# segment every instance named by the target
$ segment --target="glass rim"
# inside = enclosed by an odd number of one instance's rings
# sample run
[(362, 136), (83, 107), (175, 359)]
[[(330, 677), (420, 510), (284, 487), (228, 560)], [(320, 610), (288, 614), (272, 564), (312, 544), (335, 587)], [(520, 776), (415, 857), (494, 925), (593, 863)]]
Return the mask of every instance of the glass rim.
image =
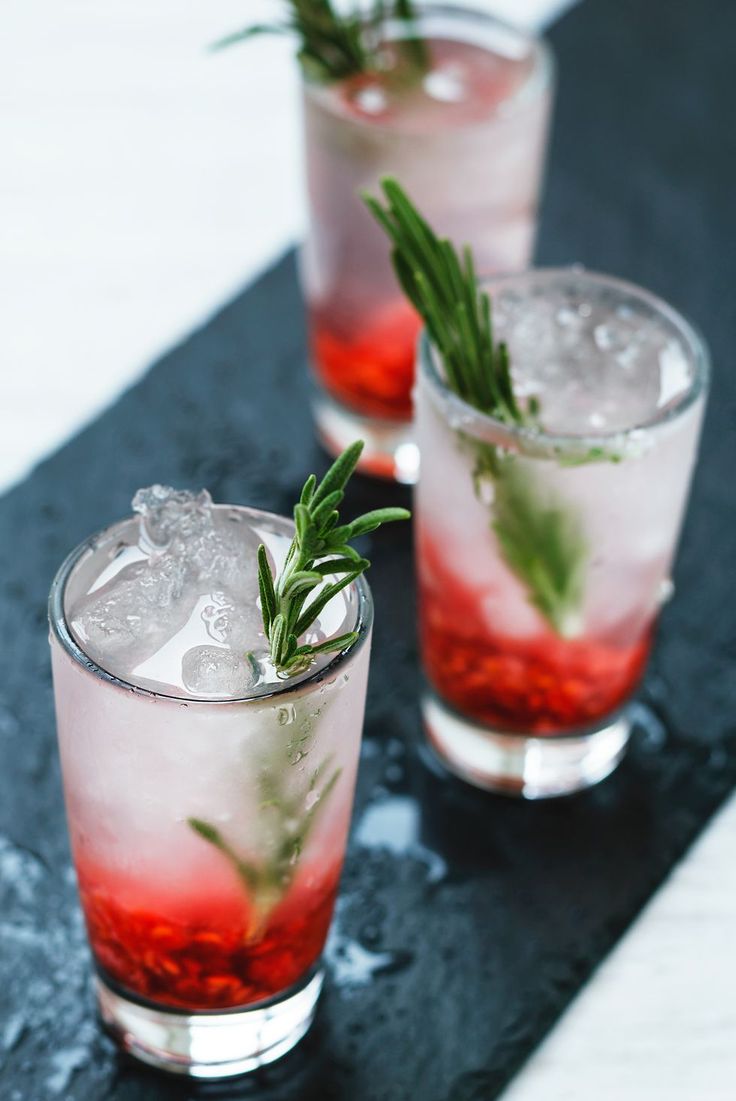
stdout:
[(591, 271), (578, 265), (532, 268), (521, 272), (482, 278), (481, 285), (493, 295), (494, 288), (525, 283), (552, 283), (556, 280), (574, 275), (593, 285), (606, 287), (635, 298), (671, 324), (681, 339), (693, 369), (692, 379), (682, 393), (651, 416), (620, 429), (592, 431), (579, 434), (555, 432), (526, 425), (510, 424), (477, 409), (453, 391), (439, 373), (435, 349), (425, 327), (418, 337), (418, 358), (421, 375), (445, 406), (456, 413), (464, 431), (478, 428), (485, 431), (497, 441), (512, 440), (526, 453), (555, 457), (561, 452), (572, 452), (598, 447), (604, 449), (619, 445), (641, 433), (661, 428), (682, 416), (707, 390), (710, 378), (710, 353), (704, 337), (698, 328), (681, 313), (662, 298), (632, 282), (603, 273)]
[[(452, 21), (475, 20), (506, 34), (513, 35), (528, 45), (532, 63), (529, 72), (518, 88), (497, 104), (481, 118), (448, 125), (443, 131), (466, 131), (485, 126), (491, 121), (505, 121), (513, 117), (521, 106), (551, 86), (556, 70), (555, 52), (546, 36), (524, 27), (519, 26), (486, 10), (463, 4), (435, 3), (420, 3), (415, 5), (416, 21), (421, 25), (422, 20), (444, 18)], [(338, 118), (358, 127), (399, 133), (405, 136), (414, 136), (411, 130), (396, 131), (389, 125), (379, 120), (366, 117), (346, 116), (329, 102), (323, 102), (323, 106)], [(301, 81), (306, 93), (315, 95), (327, 88), (344, 83), (349, 77), (333, 81), (321, 81), (308, 75), (301, 69)], [(397, 21), (388, 20), (389, 25)]]
[[(67, 584), (75, 567), (86, 552), (94, 550), (101, 540), (136, 517), (132, 514), (104, 527), (86, 538), (67, 555), (55, 575), (51, 585), (48, 601), (48, 619), (51, 632), (61, 647), (83, 670), (114, 687), (154, 700), (161, 700), (186, 706), (212, 706), (223, 707), (265, 704), (273, 700), (307, 693), (320, 683), (334, 675), (348, 658), (361, 649), (369, 636), (373, 621), (373, 603), (371, 591), (365, 576), (361, 575), (348, 586), (348, 592), (354, 585), (357, 596), (356, 622), (354, 629), (358, 637), (349, 645), (334, 655), (326, 665), (272, 690), (235, 698), (217, 698), (179, 695), (143, 687), (110, 672), (90, 657), (76, 640), (67, 621), (64, 605)], [(238, 505), (216, 504), (215, 508), (236, 509), (254, 516), (285, 521), (293, 528), (293, 520), (270, 511)]]

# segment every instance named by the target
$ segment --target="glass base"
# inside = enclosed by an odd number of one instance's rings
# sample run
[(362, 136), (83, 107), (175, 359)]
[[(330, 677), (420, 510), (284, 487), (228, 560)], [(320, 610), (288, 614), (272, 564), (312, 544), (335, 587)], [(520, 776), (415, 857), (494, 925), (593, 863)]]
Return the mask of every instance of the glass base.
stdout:
[(99, 1006), (104, 1024), (123, 1049), (138, 1059), (159, 1069), (199, 1079), (223, 1079), (247, 1073), (274, 1061), (289, 1052), (307, 1032), (313, 1020), (325, 973), (320, 967), (316, 972), (311, 972), (303, 984), (286, 992), (284, 997), (246, 1009), (190, 1013), (155, 1007), (131, 1000), (98, 975), (96, 981)]
[(419, 450), (414, 440), (413, 425), (409, 422), (388, 421), (367, 417), (343, 407), (321, 389), (317, 387), (313, 402), (313, 412), (319, 437), (326, 450), (333, 456), (340, 454), (345, 448), (359, 439), (364, 440), (365, 445), (358, 468), (363, 474), (408, 485), (416, 484), (419, 472)]
[(594, 785), (610, 774), (621, 760), (630, 735), (631, 723), (624, 713), (602, 727), (578, 734), (561, 736), (538, 736), (496, 731), (476, 723), (458, 714), (429, 692), (422, 699), (422, 710), (428, 742), (439, 760), (448, 770), (477, 787), (495, 792), (533, 799), (567, 795)]

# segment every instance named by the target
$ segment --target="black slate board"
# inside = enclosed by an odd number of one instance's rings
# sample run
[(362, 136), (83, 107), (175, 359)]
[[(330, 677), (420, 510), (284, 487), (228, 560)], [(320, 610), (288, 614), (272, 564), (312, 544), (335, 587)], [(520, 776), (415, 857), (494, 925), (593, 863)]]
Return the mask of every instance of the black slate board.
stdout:
[[(736, 553), (731, 487), (736, 373), (731, 359), (736, 285), (732, 44), (736, 39), (736, 7), (716, 0), (585, 0), (551, 34), (561, 65), (560, 95), (539, 257), (545, 263), (576, 260), (638, 280), (687, 310), (708, 334), (717, 366), (695, 495), (677, 571), (678, 597), (665, 614), (632, 749), (620, 772), (590, 794), (545, 805), (527, 805), (485, 796), (434, 776), (417, 759), (416, 664), (409, 533), (390, 528), (375, 542), (372, 580), (378, 612), (365, 747), (357, 800), (356, 835), (349, 854), (331, 957), (335, 971), (313, 1032), (298, 1050), (273, 1069), (231, 1086), (198, 1087), (159, 1076), (119, 1058), (94, 1023), (84, 939), (69, 867), (54, 732), (44, 616), (47, 585), (66, 551), (86, 534), (126, 512), (134, 488), (155, 480), (210, 488), (217, 499), (286, 510), (307, 468), (324, 468), (307, 417), (303, 322), (290, 256), (161, 362), (114, 407), (0, 501), (0, 635), (5, 641), (0, 694), (0, 875), (0, 1094), (5, 1101), (152, 1101), (206, 1096), (291, 1101), (484, 1101), (494, 1099), (730, 790), (736, 777), (736, 688), (732, 671), (736, 642), (729, 578)], [(350, 496), (355, 509), (404, 494), (360, 482)], [(287, 429), (278, 440), (270, 433), (277, 414)], [(376, 843), (394, 831), (390, 847)]]

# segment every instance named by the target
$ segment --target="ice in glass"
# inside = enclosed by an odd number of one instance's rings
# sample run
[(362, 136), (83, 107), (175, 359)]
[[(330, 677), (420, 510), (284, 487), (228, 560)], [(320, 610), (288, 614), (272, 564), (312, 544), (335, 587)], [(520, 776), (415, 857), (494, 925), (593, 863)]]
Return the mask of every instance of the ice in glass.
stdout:
[(285, 679), (270, 664), (259, 598), (256, 548), (263, 542), (275, 573), (282, 568), (295, 527), (284, 518), (245, 508), (213, 505), (207, 492), (193, 494), (154, 486), (134, 498), (135, 515), (89, 539), (70, 556), (54, 582), (50, 605), (53, 670), (66, 803), (79, 888), (96, 967), (101, 1010), (110, 1028), (135, 1055), (155, 1064), (201, 1077), (227, 1076), (269, 1062), (294, 1045), (310, 1024), (322, 981), (320, 958), (333, 911), (350, 817), (364, 708), (372, 615), (369, 589), (360, 576), (331, 599), (307, 634), (316, 643), (347, 631), (356, 633), (342, 653), (320, 654), (308, 667)]
[(436, 228), (454, 239), (473, 241), (479, 271), (486, 273), (523, 269), (531, 257), (552, 87), (552, 63), (545, 44), (486, 15), (457, 7), (421, 7), (409, 29), (420, 36), (426, 48), (426, 66), (417, 70), (412, 56), (402, 45), (409, 30), (399, 19), (383, 25), (382, 72), (357, 74), (334, 82), (304, 82), (304, 114), (309, 222), (302, 258), (303, 284), (308, 308), (312, 367), (318, 388), (315, 409), (320, 436), (334, 453), (359, 435), (368, 440), (361, 464), (366, 471), (408, 482), (416, 480), (417, 455), (410, 430), (416, 340), (421, 323), (399, 290), (382, 235), (361, 202), (361, 191), (373, 191), (384, 174), (397, 175)]
[(415, 509), (423, 660), (427, 683), (423, 712), (430, 743), (449, 767), (479, 785), (533, 796), (559, 794), (593, 783), (609, 773), (621, 757), (630, 730), (625, 708), (644, 670), (661, 604), (672, 592), (670, 575), (694, 464), (707, 386), (707, 352), (699, 336), (675, 310), (644, 290), (615, 279), (574, 269), (535, 271), (489, 282), (495, 337), (508, 345), (514, 391), (525, 409), (540, 411), (522, 424), (510, 424), (479, 412), (451, 391), (428, 338), (422, 340), (417, 417), (422, 463)]

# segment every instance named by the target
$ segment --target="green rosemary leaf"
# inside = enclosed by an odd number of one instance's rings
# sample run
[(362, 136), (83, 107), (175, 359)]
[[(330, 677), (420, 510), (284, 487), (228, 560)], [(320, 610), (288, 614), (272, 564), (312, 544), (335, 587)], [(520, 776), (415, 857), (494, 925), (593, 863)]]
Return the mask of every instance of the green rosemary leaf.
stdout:
[(305, 655), (313, 656), (322, 653), (338, 652), (353, 644), (358, 638), (357, 632), (349, 632), (319, 644), (312, 646), (311, 645), (298, 648), (295, 653), (299, 655)]
[(311, 603), (306, 607), (295, 628), (297, 635), (301, 636), (318, 617), (321, 612), (331, 600), (356, 579), (364, 571), (356, 569), (351, 573), (346, 574), (339, 580), (324, 587)]
[(318, 528), (322, 528), (327, 519), (331, 519), (331, 515), (336, 511), (336, 507), (340, 504), (344, 496), (343, 490), (335, 490), (320, 501), (315, 508), (315, 501), (312, 501), (311, 520)]
[(317, 484), (317, 477), (312, 473), (306, 481), (302, 490), (300, 498), (300, 504), (307, 506), (310, 504)]
[(255, 24), (238, 31), (234, 32), (223, 37), (210, 44), (209, 51), (217, 52), (248, 40), (254, 37), (266, 34), (280, 34), (289, 33), (289, 27), (285, 24)]
[(212, 824), (197, 818), (191, 817), (187, 819), (189, 827), (202, 838), (220, 851), (229, 861), (247, 888), (253, 889), (258, 886), (260, 879), (259, 871), (252, 865), (240, 858), (222, 836), (219, 830)]
[(345, 450), (334, 462), (315, 491), (310, 506), (312, 512), (318, 507), (321, 502), (336, 490), (342, 491), (355, 470), (364, 446), (362, 441), (357, 441)]
[(276, 597), (273, 585), (273, 581), (267, 557), (265, 546), (260, 545), (258, 551), (258, 580), (263, 619), (266, 631), (270, 631), (272, 621), (276, 613)]
[(223, 844), (219, 831), (213, 826), (205, 821), (195, 818), (188, 818), (188, 825), (205, 840), (219, 847)]
[(298, 538), (303, 543), (306, 539), (308, 535), (310, 519), (310, 510), (308, 506), (300, 502), (294, 506), (293, 515)]
[(286, 664), (285, 655), (285, 646), (287, 629), (285, 616), (281, 612), (275, 616), (272, 623), (270, 633), (270, 639), (272, 654), (274, 653), (279, 656), (279, 664)]
[(320, 583), (322, 579), (321, 573), (315, 570), (293, 572), (284, 586), (284, 594), (294, 595), (301, 591), (310, 591), (315, 585)]
[(406, 510), (399, 508), (387, 507), (381, 509), (373, 510), (352, 522), (349, 526), (350, 531), (349, 538), (355, 538), (373, 531), (385, 523), (392, 522), (406, 518)]
[(313, 645), (306, 643), (299, 645), (299, 640), (315, 622), (324, 608), (336, 595), (360, 576), (371, 564), (350, 545), (350, 539), (375, 530), (382, 524), (409, 518), (409, 511), (398, 508), (377, 509), (347, 524), (340, 525), (336, 506), (342, 502), (345, 487), (357, 465), (363, 446), (359, 440), (336, 459), (319, 484), (313, 474), (308, 478), (294, 507), (295, 533), (279, 578), (273, 580), (264, 546), (258, 549), (258, 575), (264, 630), (269, 643), (271, 662), (280, 674), (289, 675), (307, 668), (316, 655), (344, 648), (346, 636)]
[(330, 558), (314, 567), (314, 573), (321, 575), (322, 577), (334, 575), (347, 572), (355, 572), (357, 567), (363, 573), (370, 565), (370, 561), (364, 558), (357, 559), (346, 557), (344, 558)]
[(336, 537), (329, 540), (329, 553), (337, 557), (344, 557), (349, 559), (357, 565), (363, 560), (361, 554), (354, 548), (343, 541), (351, 536), (346, 530), (350, 525), (345, 525), (333, 531), (330, 535)]

